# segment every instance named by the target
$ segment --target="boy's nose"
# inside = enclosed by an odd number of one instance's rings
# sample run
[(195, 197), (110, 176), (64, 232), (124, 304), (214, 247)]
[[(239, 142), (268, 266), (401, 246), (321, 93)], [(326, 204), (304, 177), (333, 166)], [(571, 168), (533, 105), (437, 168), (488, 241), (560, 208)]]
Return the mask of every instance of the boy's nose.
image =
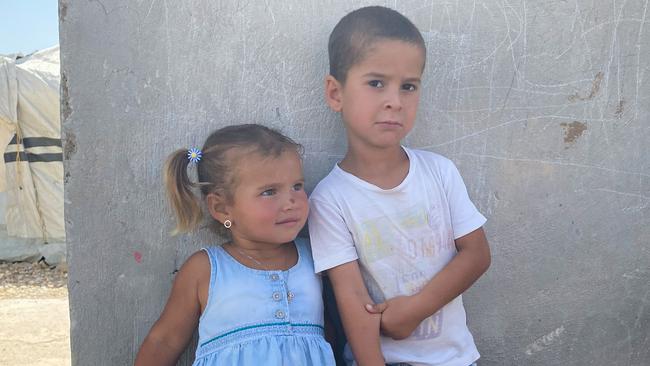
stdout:
[(399, 91), (393, 92), (395, 91), (387, 93), (386, 99), (384, 107), (387, 109), (394, 109), (398, 110), (402, 108), (401, 97)]

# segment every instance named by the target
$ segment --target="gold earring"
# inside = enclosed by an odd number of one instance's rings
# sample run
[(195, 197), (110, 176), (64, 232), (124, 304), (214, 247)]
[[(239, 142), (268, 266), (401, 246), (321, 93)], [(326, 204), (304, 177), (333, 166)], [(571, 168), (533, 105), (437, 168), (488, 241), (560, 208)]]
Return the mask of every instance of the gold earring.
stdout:
[(224, 227), (228, 229), (232, 226), (232, 222), (228, 219), (223, 222)]

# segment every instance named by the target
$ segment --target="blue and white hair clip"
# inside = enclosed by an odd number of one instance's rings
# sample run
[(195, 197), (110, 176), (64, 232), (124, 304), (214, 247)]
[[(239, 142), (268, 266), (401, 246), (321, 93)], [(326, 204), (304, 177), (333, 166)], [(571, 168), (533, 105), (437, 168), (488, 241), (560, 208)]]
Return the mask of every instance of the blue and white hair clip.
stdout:
[(198, 149), (196, 148), (192, 148), (188, 150), (188, 155), (187, 155), (190, 162), (190, 163), (194, 163), (196, 164), (200, 161), (202, 156), (202, 152)]

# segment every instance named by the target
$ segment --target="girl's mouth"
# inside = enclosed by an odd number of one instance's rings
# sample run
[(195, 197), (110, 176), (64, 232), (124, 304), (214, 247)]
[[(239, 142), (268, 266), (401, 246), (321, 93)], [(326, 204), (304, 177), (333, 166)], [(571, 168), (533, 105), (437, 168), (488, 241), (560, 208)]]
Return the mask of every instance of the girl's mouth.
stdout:
[(280, 221), (275, 224), (277, 225), (282, 225), (291, 226), (296, 224), (300, 221), (297, 219), (292, 218), (290, 219), (285, 219)]

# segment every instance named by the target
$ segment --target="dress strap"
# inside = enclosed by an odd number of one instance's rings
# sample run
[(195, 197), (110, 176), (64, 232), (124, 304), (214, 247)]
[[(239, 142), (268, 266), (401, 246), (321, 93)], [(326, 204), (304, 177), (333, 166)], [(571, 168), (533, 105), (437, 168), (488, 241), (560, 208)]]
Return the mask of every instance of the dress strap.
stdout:
[(219, 259), (219, 251), (220, 247), (216, 246), (212, 246), (210, 247), (201, 248), (208, 256), (210, 263), (210, 282), (208, 288), (208, 297), (206, 307), (204, 312), (201, 316), (201, 320), (204, 315), (210, 307), (211, 304), (214, 300), (213, 290), (216, 286), (217, 280), (217, 275)]
[(202, 251), (206, 252), (209, 258), (211, 270), (211, 285), (212, 283), (212, 279), (215, 278), (217, 269), (219, 247), (215, 246), (213, 246), (209, 247), (201, 248)]

